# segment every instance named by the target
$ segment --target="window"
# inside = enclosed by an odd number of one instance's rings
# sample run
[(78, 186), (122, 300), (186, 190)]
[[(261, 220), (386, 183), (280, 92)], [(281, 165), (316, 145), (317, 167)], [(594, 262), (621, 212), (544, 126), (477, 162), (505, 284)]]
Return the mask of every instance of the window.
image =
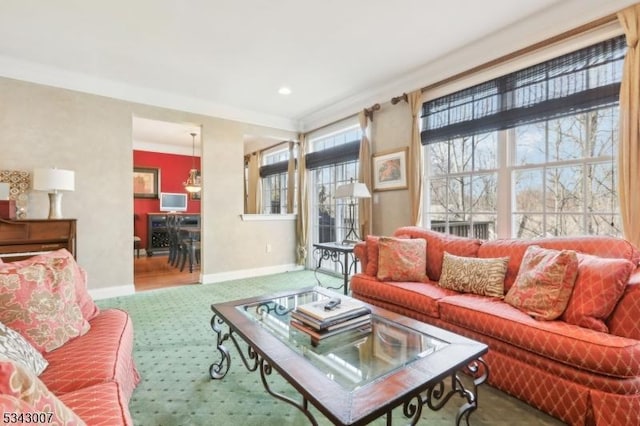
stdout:
[[(307, 154), (306, 162), (308, 170), (310, 194), (309, 194), (311, 230), (310, 239), (311, 243), (341, 241), (348, 231), (346, 219), (348, 205), (345, 199), (334, 199), (335, 190), (337, 186), (350, 182), (351, 179), (358, 180), (359, 163), (358, 159), (361, 135), (360, 128), (354, 126), (320, 138), (310, 140), (311, 153)], [(322, 267), (336, 273), (339, 265), (324, 261)], [(358, 219), (356, 210), (355, 215), (356, 224)], [(315, 260), (310, 258), (311, 263)]]
[(624, 37), (617, 37), (580, 50), (423, 104), (421, 136), (426, 152), (428, 174), (426, 220), (434, 230), (479, 238), (510, 237), (528, 238), (542, 236), (589, 234), (619, 235), (621, 231), (616, 192), (616, 155), (618, 143), (618, 98), (625, 48)]
[[(288, 166), (290, 153), (288, 145), (281, 145), (270, 151), (263, 153), (262, 164), (260, 171), (262, 191), (262, 214), (274, 214), (287, 213), (288, 170)], [(294, 146), (294, 158), (297, 154), (297, 146)], [(295, 211), (295, 205), (293, 211)]]

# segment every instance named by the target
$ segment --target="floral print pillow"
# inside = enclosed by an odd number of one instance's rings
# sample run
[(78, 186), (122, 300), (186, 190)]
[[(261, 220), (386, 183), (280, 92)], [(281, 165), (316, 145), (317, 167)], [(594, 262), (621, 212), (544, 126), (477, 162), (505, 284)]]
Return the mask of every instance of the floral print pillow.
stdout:
[(578, 272), (578, 260), (577, 253), (572, 250), (559, 250), (545, 249), (538, 246), (529, 246), (526, 251), (523, 258), (515, 281), (505, 297), (506, 302), (539, 320), (554, 320), (561, 316), (565, 310), (571, 296)]
[(79, 417), (52, 393), (46, 387), (35, 375), (18, 363), (14, 363), (5, 358), (0, 358), (0, 409), (11, 416), (8, 419), (10, 423), (19, 424), (45, 424), (71, 426), (86, 425)]
[(73, 258), (57, 252), (52, 252), (42, 255), (36, 256), (25, 261), (0, 265), (0, 321), (21, 334), (40, 352), (49, 352), (61, 346), (72, 338), (85, 334), (89, 329), (89, 324), (83, 317), (81, 310), (76, 301), (76, 294)]
[(410, 239), (387, 237), (380, 237), (378, 241), (378, 265), (377, 278), (382, 281), (398, 281), (421, 282), (426, 280), (426, 240), (421, 238), (414, 239)]

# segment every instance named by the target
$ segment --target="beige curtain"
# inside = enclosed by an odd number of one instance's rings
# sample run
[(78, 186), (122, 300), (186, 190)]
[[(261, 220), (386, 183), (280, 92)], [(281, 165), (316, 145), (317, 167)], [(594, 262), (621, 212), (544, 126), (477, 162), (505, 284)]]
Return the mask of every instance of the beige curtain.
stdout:
[(620, 129), (619, 133), (620, 143), (618, 164), (619, 172), (619, 200), (623, 229), (625, 238), (636, 246), (640, 247), (640, 113), (639, 105), (640, 99), (640, 53), (638, 49), (638, 39), (640, 31), (640, 3), (625, 9), (618, 13), (618, 18), (625, 32), (628, 48), (624, 63), (620, 94)]
[[(358, 116), (360, 125), (362, 132), (362, 137), (360, 145), (359, 158), (359, 181), (367, 186), (370, 192), (372, 192), (371, 161), (371, 150), (370, 145), (368, 120), (365, 111), (361, 111)], [(359, 222), (360, 228), (358, 233), (360, 238), (364, 240), (366, 236), (372, 234), (372, 201), (369, 197), (368, 199), (360, 199), (359, 204)]]
[(412, 119), (412, 133), (409, 158), (409, 172), (408, 181), (411, 215), (411, 223), (417, 226), (422, 226), (423, 194), (423, 146), (422, 148), (419, 126), (419, 113), (421, 105), (422, 95), (421, 89), (408, 94), (408, 101), (411, 109)]
[(297, 191), (298, 205), (298, 212), (296, 222), (296, 231), (297, 243), (296, 252), (297, 264), (304, 266), (306, 262), (307, 254), (308, 232), (308, 216), (309, 207), (307, 201), (306, 164), (306, 137), (303, 133), (299, 135), (298, 160), (298, 187)]
[(247, 213), (252, 214), (261, 214), (261, 180), (259, 172), (261, 159), (261, 156), (258, 152), (250, 155), (249, 163), (248, 178)]
[(287, 213), (291, 214), (294, 213), (295, 182), (295, 168), (296, 160), (294, 154), (294, 148), (295, 144), (291, 141), (289, 144), (289, 157), (288, 168), (287, 191)]

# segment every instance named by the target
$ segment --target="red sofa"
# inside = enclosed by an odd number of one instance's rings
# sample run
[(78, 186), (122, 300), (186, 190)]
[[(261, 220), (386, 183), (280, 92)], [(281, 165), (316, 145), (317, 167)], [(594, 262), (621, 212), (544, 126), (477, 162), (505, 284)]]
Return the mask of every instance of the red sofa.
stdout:
[[(33, 344), (33, 332), (39, 330), (23, 322), (25, 317), (19, 310), (28, 309), (54, 315), (56, 310), (70, 312), (84, 324), (81, 330), (70, 330), (75, 333), (51, 350), (33, 347), (48, 364), (39, 376), (32, 369), (15, 367), (25, 362), (21, 359), (17, 362), (10, 357), (0, 356), (0, 407), (7, 412), (31, 413), (41, 411), (52, 412), (61, 418), (67, 416), (80, 417), (63, 423), (112, 426), (133, 424), (128, 406), (133, 391), (140, 379), (133, 360), (133, 325), (130, 317), (126, 312), (116, 309), (99, 310), (86, 290), (86, 273), (66, 250), (59, 250), (17, 262), (3, 264), (0, 260), (0, 315), (2, 323), (18, 332)], [(68, 331), (68, 324), (57, 324), (54, 329), (43, 329), (42, 338), (35, 343), (49, 343), (45, 335), (59, 335)], [(40, 306), (35, 306), (34, 301), (44, 300), (42, 292), (50, 289), (56, 291), (62, 296), (48, 300)], [(35, 288), (34, 296), (29, 299), (18, 296)], [(25, 390), (21, 391), (15, 386), (23, 386)], [(35, 356), (27, 354), (29, 360)], [(57, 306), (53, 310), (47, 306)]]
[[(351, 282), (352, 295), (356, 298), (486, 343), (490, 349), (485, 359), (490, 371), (489, 380), (490, 384), (572, 425), (640, 425), (640, 272), (637, 266), (640, 259), (640, 252), (625, 240), (607, 237), (548, 238), (533, 240), (506, 240), (484, 241), (446, 235), (417, 227), (402, 227), (394, 233), (394, 237), (426, 239), (426, 279), (421, 282), (380, 281), (377, 277), (377, 242), (373, 237), (357, 244), (354, 251), (362, 266), (362, 272), (353, 276)], [(597, 331), (569, 323), (560, 318), (552, 321), (537, 320), (499, 298), (458, 292), (438, 286), (445, 252), (458, 256), (485, 258), (509, 257), (504, 286), (505, 294), (515, 282), (525, 250), (532, 245), (559, 250), (565, 249), (609, 259), (626, 259), (633, 263), (628, 270), (632, 270), (621, 297), (610, 315), (603, 319), (609, 332)], [(593, 284), (582, 282), (581, 292)], [(590, 275), (594, 282), (601, 279)]]

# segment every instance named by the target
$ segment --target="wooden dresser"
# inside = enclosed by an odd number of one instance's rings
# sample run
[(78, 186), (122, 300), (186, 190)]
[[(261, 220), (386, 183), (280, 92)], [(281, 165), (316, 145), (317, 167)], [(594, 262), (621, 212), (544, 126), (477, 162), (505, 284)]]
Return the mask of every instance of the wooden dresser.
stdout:
[(52, 219), (4, 220), (0, 218), (0, 258), (5, 262), (19, 260), (44, 252), (65, 248), (76, 258), (76, 219)]

